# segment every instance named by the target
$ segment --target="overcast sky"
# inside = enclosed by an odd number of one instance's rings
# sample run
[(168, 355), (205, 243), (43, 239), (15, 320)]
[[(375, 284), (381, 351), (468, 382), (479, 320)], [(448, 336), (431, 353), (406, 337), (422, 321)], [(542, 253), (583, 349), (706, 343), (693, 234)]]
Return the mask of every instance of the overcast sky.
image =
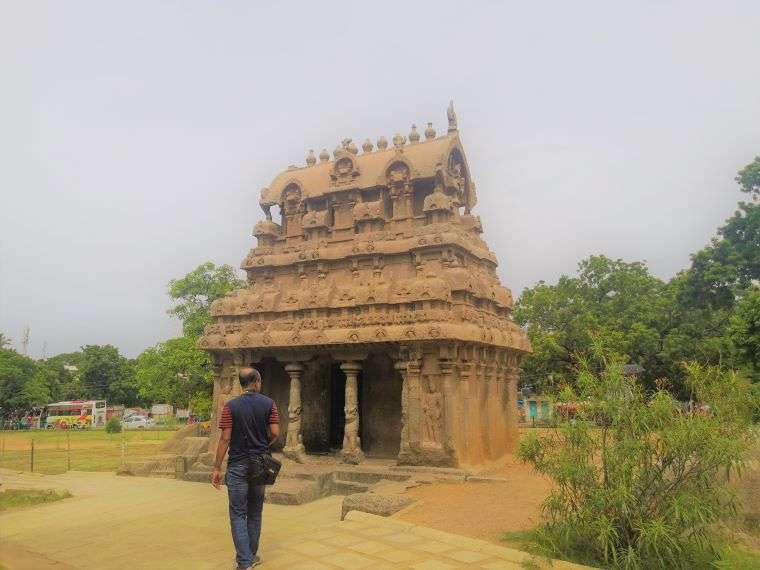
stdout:
[(31, 326), (31, 356), (71, 351), (85, 344), (114, 344), (130, 357), (181, 330), (168, 315), (167, 283), (207, 260), (237, 266), (254, 243), (250, 229), (262, 216), (257, 204), (259, 190), (291, 163), (302, 164), (309, 149), (335, 148), (342, 137), (386, 139), (432, 120), (440, 132), (445, 130), (447, 101), (454, 100), (465, 149), (478, 190), (484, 236), (500, 260), (500, 276), (516, 297), (525, 286), (574, 272), (579, 260), (593, 253), (648, 262), (653, 273), (666, 279), (689, 264), (689, 254), (705, 245), (742, 197), (733, 181), (736, 171), (760, 153), (760, 1), (521, 2), (278, 2), (105, 2), (0, 1), (0, 331), (19, 343), (24, 325)]

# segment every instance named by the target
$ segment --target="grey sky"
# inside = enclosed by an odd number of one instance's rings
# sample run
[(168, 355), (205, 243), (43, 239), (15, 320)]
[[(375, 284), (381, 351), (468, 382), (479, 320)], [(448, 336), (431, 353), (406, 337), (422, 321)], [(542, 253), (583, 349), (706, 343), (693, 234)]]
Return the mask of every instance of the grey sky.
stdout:
[(523, 287), (573, 271), (579, 260), (593, 253), (648, 261), (653, 272), (666, 279), (688, 264), (688, 255), (705, 245), (741, 197), (733, 181), (734, 173), (760, 152), (760, 2), (389, 2), (303, 3), (223, 2), (0, 2), (0, 331), (19, 341), (24, 324), (31, 326), (30, 354), (39, 356), (46, 341), (48, 355), (77, 349), (80, 345), (112, 343), (131, 356), (180, 330), (167, 315), (166, 283), (207, 260), (238, 265), (254, 241), (249, 232), (260, 216), (257, 192), (290, 163), (303, 164), (308, 148), (332, 150), (341, 138), (389, 137), (429, 121), (445, 130), (445, 106), (453, 98), (468, 159), (477, 185), (485, 237), (500, 260), (500, 275), (517, 297)]

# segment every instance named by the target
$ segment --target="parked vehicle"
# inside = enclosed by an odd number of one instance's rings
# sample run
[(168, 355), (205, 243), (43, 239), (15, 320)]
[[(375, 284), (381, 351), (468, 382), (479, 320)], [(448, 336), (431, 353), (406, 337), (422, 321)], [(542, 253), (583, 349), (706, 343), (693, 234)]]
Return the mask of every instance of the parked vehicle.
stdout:
[(106, 401), (102, 400), (93, 400), (87, 401), (76, 400), (72, 401), (66, 401), (49, 404), (46, 408), (45, 428), (50, 429), (58, 428), (62, 429), (81, 429), (95, 427), (101, 427), (105, 425), (106, 417)]
[(126, 429), (142, 429), (152, 427), (154, 422), (151, 418), (134, 414), (126, 418), (121, 422), (122, 426)]

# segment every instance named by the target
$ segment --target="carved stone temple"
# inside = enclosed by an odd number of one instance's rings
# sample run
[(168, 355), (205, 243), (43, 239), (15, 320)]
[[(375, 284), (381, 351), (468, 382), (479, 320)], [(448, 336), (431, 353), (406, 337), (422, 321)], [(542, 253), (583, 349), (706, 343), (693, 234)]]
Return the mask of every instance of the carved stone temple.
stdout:
[[(260, 204), (266, 217), (252, 231), (258, 242), (242, 263), (249, 285), (212, 303), (213, 324), (207, 326), (198, 346), (212, 354), (214, 365), (214, 402), (210, 451), (217, 441), (216, 419), (224, 403), (241, 392), (236, 378), (240, 367), (253, 364), (263, 375), (263, 392), (274, 398), (281, 412), (285, 456), (303, 463), (310, 454), (332, 454), (346, 463), (359, 463), (366, 457), (396, 458), (403, 465), (468, 466), (496, 460), (512, 449), (516, 441), (518, 364), (531, 347), (523, 330), (511, 320), (512, 296), (496, 277), (497, 260), (483, 239), (480, 219), (472, 213), (477, 197), (452, 108), (448, 109), (448, 131), (439, 137), (430, 123), (421, 135), (413, 125), (408, 136), (364, 142), (360, 149), (348, 138), (331, 154), (310, 152), (303, 167), (290, 166), (261, 191)], [(280, 223), (273, 220), (272, 207), (279, 209)]]

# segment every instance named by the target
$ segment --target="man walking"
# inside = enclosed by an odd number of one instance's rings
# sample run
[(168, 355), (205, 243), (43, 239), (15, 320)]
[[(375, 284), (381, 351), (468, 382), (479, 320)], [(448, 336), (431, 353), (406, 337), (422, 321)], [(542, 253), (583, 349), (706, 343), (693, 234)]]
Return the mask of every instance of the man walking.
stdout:
[(249, 477), (260, 475), (263, 471), (262, 455), (269, 453), (269, 448), (279, 435), (279, 416), (275, 401), (261, 394), (261, 376), (255, 368), (245, 367), (240, 370), (239, 379), (243, 391), (242, 395), (229, 401), (224, 407), (219, 422), (219, 427), (222, 431), (217, 448), (212, 484), (215, 488), (220, 489), (221, 465), (229, 448), (229, 456), (225, 480), (228, 490), (230, 523), (238, 570), (249, 570), (262, 562), (257, 553), (260, 536), (265, 489), (263, 485), (249, 485)]

